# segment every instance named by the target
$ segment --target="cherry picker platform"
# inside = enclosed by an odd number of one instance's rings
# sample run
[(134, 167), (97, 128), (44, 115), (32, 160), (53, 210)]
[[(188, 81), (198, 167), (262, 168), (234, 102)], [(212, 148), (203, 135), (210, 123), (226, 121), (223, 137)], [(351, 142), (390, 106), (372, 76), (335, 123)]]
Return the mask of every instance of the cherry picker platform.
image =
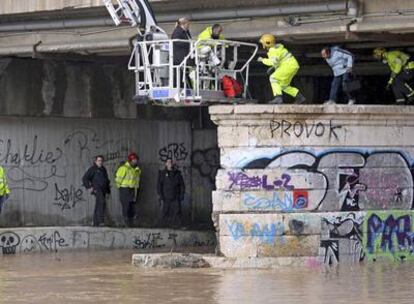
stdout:
[[(259, 47), (255, 44), (237, 41), (223, 40), (185, 40), (169, 39), (165, 31), (158, 26), (151, 7), (147, 0), (104, 0), (107, 9), (116, 25), (129, 24), (137, 29), (137, 36), (134, 42), (134, 47), (128, 65), (128, 69), (135, 73), (135, 95), (134, 100), (138, 103), (150, 103), (166, 106), (197, 106), (215, 103), (240, 103), (253, 102), (248, 93), (249, 71), (250, 64), (257, 53)], [(221, 81), (224, 76), (230, 76), (243, 85), (243, 92), (239, 97), (230, 99), (226, 97), (222, 89)], [(181, 62), (174, 64), (174, 43), (188, 44), (189, 53)], [(249, 54), (241, 58), (240, 53)]]

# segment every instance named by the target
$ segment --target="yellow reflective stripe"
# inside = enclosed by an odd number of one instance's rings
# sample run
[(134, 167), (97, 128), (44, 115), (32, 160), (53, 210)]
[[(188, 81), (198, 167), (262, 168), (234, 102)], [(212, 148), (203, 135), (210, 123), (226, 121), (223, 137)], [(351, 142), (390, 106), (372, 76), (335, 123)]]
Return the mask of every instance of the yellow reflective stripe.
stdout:
[(287, 52), (280, 61), (283, 62), (283, 61), (292, 57), (293, 57), (291, 53), (289, 52)]

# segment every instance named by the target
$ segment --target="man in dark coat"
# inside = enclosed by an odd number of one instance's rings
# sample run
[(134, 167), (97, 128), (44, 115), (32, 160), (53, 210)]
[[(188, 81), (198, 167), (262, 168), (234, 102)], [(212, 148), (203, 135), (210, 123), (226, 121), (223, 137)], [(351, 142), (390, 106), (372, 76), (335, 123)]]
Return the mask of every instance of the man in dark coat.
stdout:
[[(192, 37), (189, 29), (190, 27), (190, 19), (184, 17), (177, 20), (176, 26), (172, 34), (171, 38), (174, 39), (184, 40), (188, 40), (188, 42), (182, 41), (175, 41), (173, 44), (173, 62), (174, 66), (180, 65), (183, 61), (185, 57), (189, 54), (190, 50), (190, 46)], [(187, 88), (191, 88), (193, 86), (192, 81), (190, 77), (190, 72), (194, 64), (194, 60), (190, 59), (186, 61), (186, 69), (181, 69), (180, 74), (180, 87), (184, 89), (184, 81), (188, 82), (187, 83)], [(176, 86), (177, 78), (176, 70), (174, 70), (174, 86)]]
[(172, 160), (169, 158), (166, 162), (166, 166), (165, 169), (159, 172), (157, 190), (160, 200), (162, 204), (162, 210), (163, 224), (168, 226), (171, 222), (173, 226), (177, 226), (177, 221), (181, 222), (181, 204), (184, 199), (185, 189), (184, 181), (181, 173), (174, 165)]
[(100, 155), (95, 157), (93, 166), (89, 168), (82, 178), (82, 182), (86, 189), (90, 190), (91, 194), (95, 196), (96, 200), (93, 219), (93, 226), (104, 226), (104, 219), (106, 204), (106, 200), (105, 198), (107, 194), (110, 194), (110, 180), (109, 180), (106, 168), (103, 166), (104, 160), (103, 156)]
[[(191, 40), (192, 36), (189, 30), (190, 26), (190, 22), (188, 18), (183, 17), (178, 20), (175, 28), (172, 34), (171, 38), (174, 39), (187, 40)], [(173, 45), (173, 61), (174, 65), (180, 65), (183, 60), (190, 52), (190, 42), (176, 41)]]

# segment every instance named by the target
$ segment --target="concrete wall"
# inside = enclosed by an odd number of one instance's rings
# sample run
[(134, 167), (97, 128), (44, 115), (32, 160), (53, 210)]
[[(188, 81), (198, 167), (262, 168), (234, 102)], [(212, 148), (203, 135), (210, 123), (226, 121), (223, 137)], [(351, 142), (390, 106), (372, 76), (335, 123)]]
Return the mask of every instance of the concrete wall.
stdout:
[(215, 182), (217, 171), (220, 166), (220, 152), (217, 145), (217, 129), (212, 129), (210, 130), (193, 130), (193, 137), (192, 166), (192, 197), (193, 205), (192, 205), (194, 212), (192, 213), (194, 216), (193, 221), (211, 227), (212, 199), (212, 193), (215, 188)]
[(0, 115), (39, 116), (88, 117), (99, 118), (136, 118), (136, 107), (132, 100), (134, 93), (134, 75), (127, 70), (125, 65), (106, 64), (88, 61), (81, 61), (75, 62), (71, 61), (24, 59), (11, 59), (5, 58), (0, 60), (0, 97), (2, 101), (0, 108)]
[[(197, 152), (196, 166), (192, 169), (192, 130), (189, 122), (182, 121), (104, 120), (49, 118), (27, 118), (1, 117), (0, 122), (0, 164), (6, 168), (12, 193), (3, 213), (0, 217), (0, 226), (45, 226), (90, 225), (95, 201), (81, 185), (81, 179), (86, 169), (91, 165), (93, 156), (101, 153), (107, 160), (106, 164), (111, 180), (120, 162), (126, 159), (128, 151), (136, 151), (140, 157), (140, 165), (143, 171), (140, 201), (137, 207), (139, 215), (135, 225), (153, 227), (159, 224), (160, 209), (156, 192), (156, 185), (159, 169), (163, 168), (164, 160), (171, 156), (182, 170), (187, 187), (183, 208), (187, 224), (209, 223), (211, 203), (211, 198), (199, 192), (193, 206), (191, 171), (198, 173), (210, 159), (198, 158), (198, 152), (202, 154), (203, 150)], [(108, 224), (117, 225), (120, 221), (121, 213), (117, 190), (113, 185), (111, 198), (108, 203)], [(215, 140), (210, 131), (205, 137), (203, 131), (198, 131), (197, 138), (203, 138), (205, 147), (214, 147)], [(196, 175), (197, 180), (203, 183), (203, 176)], [(207, 183), (213, 183), (209, 178)], [(204, 148), (198, 144), (199, 149)]]
[(101, 6), (103, 5), (101, 0), (67, 0), (63, 1), (49, 0), (4, 0), (0, 2), (0, 14), (9, 14), (24, 13), (41, 11), (56, 10), (75, 8), (83, 8)]
[(413, 107), (347, 106), (322, 107), (318, 106), (247, 106), (217, 106), (210, 109), (212, 119), (218, 126), (218, 141), (221, 153), (221, 166), (216, 179), (217, 190), (213, 193), (213, 210), (221, 253), (228, 257), (276, 257), (297, 256), (315, 258), (327, 263), (335, 263), (339, 261), (358, 261), (366, 257), (373, 259), (385, 257), (401, 260), (413, 258), (414, 241), (413, 236), (413, 193), (414, 149), (412, 143), (414, 136)]
[(65, 250), (98, 249), (166, 249), (174, 250), (178, 247), (195, 247), (214, 246), (215, 242), (214, 233), (210, 232), (189, 231), (185, 231), (161, 229), (127, 229), (105, 228), (75, 227), (50, 227), (48, 228), (26, 228), (0, 229), (0, 254), (7, 255), (25, 253), (57, 253)]
[[(67, 0), (63, 1), (49, 0), (4, 0), (0, 2), (0, 14), (8, 14), (25, 13), (46, 11), (68, 9), (77, 9), (99, 7), (103, 6), (102, 0)], [(365, 10), (368, 12), (391, 11), (412, 8), (412, 1), (408, 0), (399, 0), (391, 2), (383, 1), (377, 1), (359, 0), (358, 2), (363, 5)], [(195, 1), (187, 9), (196, 7), (200, 9), (219, 8), (233, 8), (236, 1), (231, 1), (221, 2), (217, 0), (207, 2)], [(159, 8), (159, 11), (168, 10), (185, 9), (185, 4), (189, 4), (185, 1), (154, 0), (156, 1), (151, 1), (156, 8)], [(254, 5), (265, 5), (278, 4), (281, 2), (276, 0), (272, 1), (266, 0), (255, 0)], [(293, 0), (283, 2), (288, 3), (299, 3), (306, 4), (314, 2), (322, 2), (319, 0)], [(241, 6), (251, 6), (253, 1), (243, 0), (236, 3)], [(159, 2), (166, 2), (161, 4), (160, 6)]]

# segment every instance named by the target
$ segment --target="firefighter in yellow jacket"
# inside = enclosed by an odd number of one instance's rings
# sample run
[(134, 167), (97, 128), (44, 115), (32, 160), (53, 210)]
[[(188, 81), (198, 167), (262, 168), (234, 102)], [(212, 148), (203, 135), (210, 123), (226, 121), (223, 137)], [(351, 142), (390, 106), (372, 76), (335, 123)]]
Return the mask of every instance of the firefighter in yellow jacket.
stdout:
[(1, 166), (0, 167), (0, 214), (1, 214), (3, 206), (5, 202), (8, 198), (10, 193), (10, 190), (8, 186), (7, 179), (7, 174), (5, 169)]
[(269, 76), (274, 98), (270, 103), (273, 104), (279, 104), (283, 103), (283, 92), (295, 98), (295, 103), (302, 103), (305, 101), (305, 97), (300, 93), (298, 89), (290, 85), (293, 78), (299, 70), (299, 64), (293, 55), (280, 43), (276, 44), (276, 39), (274, 35), (270, 34), (265, 34), (259, 39), (264, 49), (268, 51), (267, 58), (258, 57), (258, 62), (260, 62), (267, 66), (271, 67), (268, 71)]
[(199, 34), (198, 39), (199, 40), (223, 40), (225, 39), (222, 33), (223, 31), (223, 27), (219, 24), (213, 24), (215, 25), (211, 26), (208, 27)]
[(119, 194), (122, 207), (122, 214), (124, 221), (124, 226), (131, 226), (136, 215), (135, 206), (139, 192), (141, 170), (138, 166), (138, 157), (136, 153), (130, 153), (128, 156), (128, 161), (126, 162), (117, 169), (115, 179), (116, 185), (119, 190)]
[(388, 82), (387, 89), (392, 88), (397, 104), (403, 104), (406, 100), (410, 102), (414, 101), (414, 90), (408, 82), (413, 78), (414, 74), (414, 62), (410, 60), (410, 56), (403, 52), (396, 50), (388, 51), (384, 48), (375, 48), (373, 54), (374, 58), (378, 59), (383, 61), (383, 63), (387, 64), (391, 72), (391, 76)]

